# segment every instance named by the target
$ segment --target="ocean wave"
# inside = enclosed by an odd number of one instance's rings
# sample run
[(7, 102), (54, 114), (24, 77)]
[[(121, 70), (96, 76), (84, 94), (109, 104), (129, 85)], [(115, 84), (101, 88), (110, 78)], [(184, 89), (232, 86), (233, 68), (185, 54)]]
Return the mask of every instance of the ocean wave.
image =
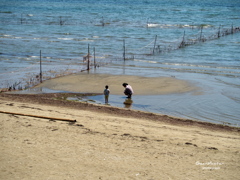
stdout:
[(217, 66), (210, 66), (197, 64), (193, 64), (181, 63), (183, 64), (179, 63), (161, 63), (167, 65), (182, 66), (186, 66), (195, 67), (204, 68), (219, 69), (232, 69), (239, 70), (240, 68), (238, 67), (231, 67), (225, 66), (226, 67), (221, 66), (223, 67)]
[(213, 27), (212, 25), (206, 24), (195, 25), (191, 24), (182, 24), (184, 25), (180, 24), (163, 24), (153, 23), (149, 23), (148, 22), (147, 27), (152, 28), (157, 28), (155, 27), (164, 28), (173, 28), (171, 27), (180, 28), (199, 28), (201, 27), (206, 28)]
[(56, 39), (65, 40), (74, 40), (74, 38), (58, 38)]
[[(136, 59), (132, 60), (135, 61), (147, 63), (152, 63), (165, 65), (170, 66), (172, 66), (187, 67), (185, 66), (190, 67), (203, 68), (207, 70), (208, 69), (221, 69), (226, 70), (224, 69), (229, 70), (239, 70), (240, 68), (240, 67), (234, 67), (230, 66), (232, 67), (226, 66), (212, 66), (208, 65), (196, 64), (180, 63), (169, 63), (156, 61), (150, 60), (145, 60)], [(233, 72), (231, 73), (235, 73), (240, 74), (240, 72), (236, 71), (237, 72)], [(231, 72), (232, 71), (228, 71), (230, 74)], [(222, 71), (214, 70), (220, 72)], [(225, 70), (224, 72), (226, 72)]]
[(93, 42), (95, 41), (88, 38), (84, 38), (84, 39), (78, 41), (92, 42)]
[(10, 39), (14, 38), (10, 35), (4, 35), (0, 36), (1, 39)]
[(237, 84), (232, 82), (228, 82), (218, 78), (215, 78), (217, 81), (225, 84), (228, 85), (235, 87), (240, 87), (240, 84)]
[(148, 60), (143, 60), (135, 59), (133, 61), (143, 62), (150, 63), (155, 63), (153, 64), (158, 63), (160, 62)]

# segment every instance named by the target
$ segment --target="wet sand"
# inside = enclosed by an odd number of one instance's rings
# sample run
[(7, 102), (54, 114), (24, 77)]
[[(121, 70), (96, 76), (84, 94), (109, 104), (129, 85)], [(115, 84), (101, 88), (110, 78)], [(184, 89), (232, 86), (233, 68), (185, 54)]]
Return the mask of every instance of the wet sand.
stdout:
[(134, 76), (120, 75), (98, 74), (88, 74), (87, 72), (83, 72), (83, 73), (66, 76), (48, 80), (37, 86), (34, 88), (40, 88), (45, 87), (54, 90), (58, 90), (74, 92), (89, 93), (102, 93), (106, 85), (108, 85), (112, 95), (119, 95), (123, 94), (124, 89), (122, 85), (125, 82), (129, 84), (133, 87), (135, 95), (155, 95), (177, 93), (181, 93), (194, 91), (198, 89), (197, 87), (193, 85), (186, 81), (181, 80), (171, 77), (144, 77)]
[[(80, 102), (66, 101), (67, 94), (49, 94), (29, 95), (7, 94), (0, 93), (0, 110), (15, 113), (23, 113), (27, 115), (36, 115), (40, 117), (23, 116), (11, 114), (0, 113), (0, 137), (1, 141), (0, 152), (0, 179), (10, 180), (15, 179), (119, 179), (175, 179), (179, 180), (194, 179), (224, 179), (234, 180), (239, 178), (240, 146), (240, 130), (237, 128), (176, 118), (138, 111)], [(76, 121), (77, 122), (58, 121), (53, 118), (63, 118)], [(40, 116), (53, 117), (50, 119), (45, 119)], [(81, 94), (73, 94), (76, 96)]]

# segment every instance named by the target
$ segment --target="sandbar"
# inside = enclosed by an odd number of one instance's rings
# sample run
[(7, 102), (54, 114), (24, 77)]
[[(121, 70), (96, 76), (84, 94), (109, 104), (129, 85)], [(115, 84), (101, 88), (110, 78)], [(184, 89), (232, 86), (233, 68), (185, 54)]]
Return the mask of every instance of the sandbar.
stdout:
[(199, 88), (187, 81), (174, 78), (175, 77), (147, 77), (124, 75), (97, 74), (91, 73), (84, 72), (80, 73), (56, 78), (44, 81), (43, 83), (36, 86), (35, 88), (40, 88), (44, 87), (49, 89), (73, 92), (88, 93), (102, 93), (104, 89), (105, 85), (108, 85), (112, 95), (119, 95), (123, 94), (124, 89), (122, 85), (125, 82), (129, 84), (133, 87), (135, 95), (156, 95), (176, 93), (183, 93), (188, 92), (195, 91)]

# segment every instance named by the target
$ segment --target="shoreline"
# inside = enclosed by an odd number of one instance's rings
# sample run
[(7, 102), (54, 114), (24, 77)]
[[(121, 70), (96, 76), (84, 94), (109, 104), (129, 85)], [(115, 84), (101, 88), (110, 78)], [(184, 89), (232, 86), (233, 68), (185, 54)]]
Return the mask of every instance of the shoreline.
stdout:
[(35, 94), (18, 94), (0, 93), (0, 100), (11, 100), (14, 102), (23, 102), (37, 104), (47, 105), (60, 107), (64, 107), (72, 109), (79, 109), (92, 111), (96, 112), (105, 113), (112, 115), (135, 118), (151, 120), (152, 121), (158, 121), (172, 125), (189, 126), (204, 128), (214, 130), (220, 130), (227, 131), (240, 132), (240, 127), (235, 127), (219, 124), (208, 122), (194, 120), (182, 118), (161, 114), (136, 110), (117, 107), (110, 106), (78, 101), (78, 102), (66, 100), (67, 97), (76, 96), (82, 97), (94, 95), (100, 95), (95, 93), (57, 93)]
[[(110, 85), (110, 96), (114, 97), (113, 101), (118, 102), (123, 101), (118, 96), (123, 94), (124, 87), (123, 89), (121, 82), (127, 82), (133, 87), (134, 91), (134, 95), (145, 96), (154, 96), (158, 98), (162, 95), (183, 95), (188, 93), (192, 97), (196, 97), (205, 93), (203, 88), (198, 85), (190, 81), (178, 79), (174, 77), (166, 77), (162, 76), (158, 77), (147, 77), (128, 75), (120, 75), (106, 74), (91, 72), (83, 72), (79, 73), (76, 73), (47, 80), (27, 90), (21, 91), (11, 91), (5, 93), (14, 94), (57, 94), (59, 93), (80, 94), (81, 97), (84, 94), (91, 94), (102, 95), (104, 88), (105, 84)], [(202, 120), (198, 117), (193, 115), (188, 117), (188, 112), (182, 115), (180, 114), (174, 116), (173, 113), (158, 112), (154, 110), (154, 106), (159, 106), (158, 102), (154, 98), (150, 99), (148, 106), (151, 104), (149, 109), (145, 109), (138, 105), (145, 105), (146, 103), (143, 98), (141, 100), (138, 96), (137, 103), (134, 100), (133, 106), (135, 106), (130, 108), (138, 111), (142, 111), (148, 113), (166, 115), (175, 119), (189, 119), (192, 121), (197, 121), (197, 122), (214, 124), (232, 127), (239, 127), (238, 123), (229, 122), (224, 120), (220, 121), (211, 121), (212, 117), (210, 116)], [(112, 107), (121, 108), (118, 103), (114, 103)], [(128, 108), (133, 104), (128, 105), (124, 107)], [(95, 99), (102, 104), (101, 100)], [(78, 99), (76, 98), (72, 98), (73, 101)], [(170, 101), (174, 101), (173, 97)], [(180, 109), (182, 107), (174, 107)], [(187, 105), (180, 103), (184, 106)], [(172, 106), (171, 109), (175, 109)]]

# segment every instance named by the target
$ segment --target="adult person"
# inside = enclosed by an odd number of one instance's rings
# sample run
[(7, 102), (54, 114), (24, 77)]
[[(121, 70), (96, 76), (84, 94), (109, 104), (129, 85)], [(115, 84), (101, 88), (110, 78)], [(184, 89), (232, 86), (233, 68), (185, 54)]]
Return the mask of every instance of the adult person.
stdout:
[(122, 86), (125, 87), (124, 94), (127, 95), (127, 98), (131, 99), (133, 92), (134, 94), (132, 87), (127, 83), (123, 83)]

